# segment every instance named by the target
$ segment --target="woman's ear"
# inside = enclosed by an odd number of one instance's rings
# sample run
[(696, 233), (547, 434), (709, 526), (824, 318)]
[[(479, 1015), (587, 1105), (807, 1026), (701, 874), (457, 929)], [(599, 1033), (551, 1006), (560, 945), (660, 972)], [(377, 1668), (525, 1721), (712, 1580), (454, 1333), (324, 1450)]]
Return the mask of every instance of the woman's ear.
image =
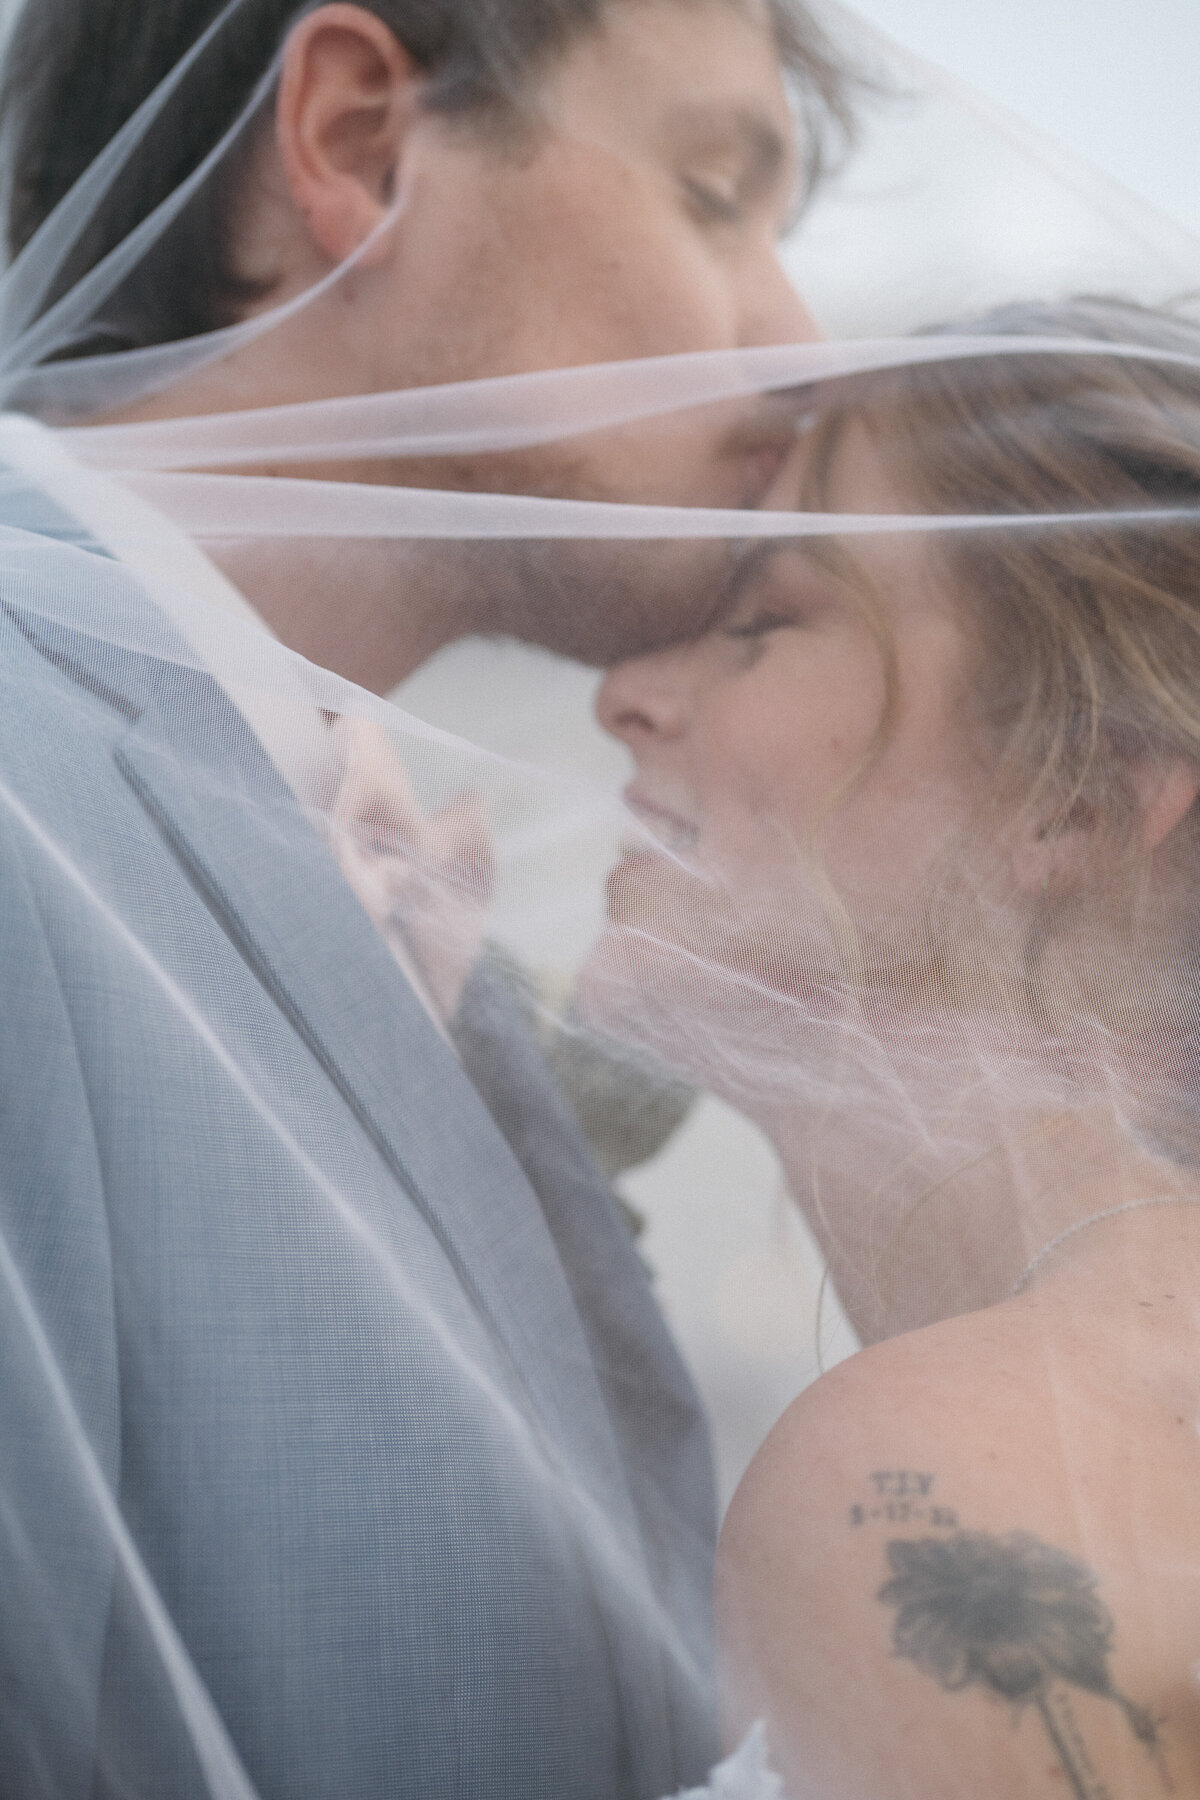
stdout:
[(1144, 759), (1135, 770), (1133, 780), (1140, 821), (1140, 841), (1142, 849), (1148, 853), (1158, 849), (1191, 809), (1200, 793), (1200, 767), (1184, 757), (1170, 756), (1164, 758)]
[[(1080, 798), (1066, 818), (1051, 825), (1032, 823), (1022, 830), (1013, 851), (1013, 871), (1019, 891), (1030, 894), (1046, 893), (1072, 887), (1081, 874), (1096, 840), (1097, 821), (1094, 807)], [(1145, 756), (1132, 767), (1129, 775), (1138, 824), (1138, 843), (1147, 856), (1159, 848), (1190, 811), (1200, 793), (1200, 767), (1182, 756)]]
[(285, 44), (275, 120), (278, 149), (290, 193), (315, 245), (335, 265), (353, 254), (381, 223), (392, 206), (398, 170), (421, 79), (421, 69), (384, 22), (361, 6), (338, 3), (320, 6), (296, 24)]

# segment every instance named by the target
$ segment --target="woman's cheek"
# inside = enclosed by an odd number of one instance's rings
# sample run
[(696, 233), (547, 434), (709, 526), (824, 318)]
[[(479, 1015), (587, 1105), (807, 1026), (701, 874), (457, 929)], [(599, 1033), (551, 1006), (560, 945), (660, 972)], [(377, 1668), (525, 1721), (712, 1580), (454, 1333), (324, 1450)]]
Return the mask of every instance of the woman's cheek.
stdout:
[(755, 848), (754, 862), (778, 861), (783, 846), (797, 847), (870, 754), (884, 699), (876, 655), (865, 655), (859, 645), (819, 639), (798, 632), (780, 634), (766, 645), (757, 664), (711, 691), (695, 738), (697, 783), (705, 836), (714, 851), (729, 853), (735, 845), (744, 867), (752, 844)]

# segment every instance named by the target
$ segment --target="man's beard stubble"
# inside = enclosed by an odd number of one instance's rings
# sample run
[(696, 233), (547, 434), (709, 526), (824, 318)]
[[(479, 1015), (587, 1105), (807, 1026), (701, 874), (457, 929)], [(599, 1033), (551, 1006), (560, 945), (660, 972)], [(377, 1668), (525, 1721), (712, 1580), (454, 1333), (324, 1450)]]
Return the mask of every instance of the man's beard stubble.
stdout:
[[(612, 538), (465, 540), (440, 547), (447, 560), (448, 587), (481, 621), (476, 629), (530, 643), (599, 668), (703, 635), (725, 614), (745, 556), (745, 541), (696, 537), (649, 539)], [(633, 480), (613, 480), (611, 453), (601, 462), (580, 443), (546, 445), (483, 457), (430, 459), (405, 471), (403, 485), (629, 505), (756, 510), (791, 443), (793, 407), (770, 399), (741, 414), (703, 459), (695, 453), (702, 436), (691, 421), (686, 432), (691, 454), (670, 457), (673, 429), (666, 430), (657, 469), (650, 473), (645, 436), (637, 441)]]
[(735, 547), (730, 542), (587, 540), (580, 541), (522, 540), (493, 543), (462, 543), (451, 547), (457, 581), (477, 582), (490, 632), (524, 641), (593, 667), (603, 667), (702, 635), (722, 613), (736, 567)]
[[(287, 643), (378, 692), (384, 692), (444, 645), (470, 635), (510, 637), (598, 667), (700, 636), (718, 621), (729, 605), (747, 545), (739, 539), (671, 538), (387, 538), (266, 540), (223, 546), (218, 558)], [(481, 455), (280, 466), (250, 472), (387, 487), (605, 503), (745, 510), (758, 507), (792, 437), (792, 408), (766, 402), (739, 408), (720, 434), (692, 420), (621, 431), (631, 455), (622, 469), (607, 433), (604, 456), (582, 438)], [(347, 657), (346, 637), (355, 639), (355, 656)]]

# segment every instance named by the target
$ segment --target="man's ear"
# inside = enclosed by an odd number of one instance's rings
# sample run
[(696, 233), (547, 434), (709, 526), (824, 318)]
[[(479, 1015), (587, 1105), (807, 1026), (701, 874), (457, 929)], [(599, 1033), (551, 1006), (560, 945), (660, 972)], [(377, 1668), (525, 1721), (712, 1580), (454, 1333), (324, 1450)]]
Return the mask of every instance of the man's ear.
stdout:
[[(1067, 819), (1049, 828), (1032, 825), (1023, 830), (1013, 850), (1013, 870), (1019, 890), (1030, 894), (1058, 891), (1071, 886), (1081, 874), (1097, 833), (1095, 811), (1087, 801), (1080, 799)], [(1159, 848), (1188, 814), (1200, 795), (1200, 766), (1181, 756), (1142, 757), (1129, 772), (1138, 821), (1138, 844), (1147, 857)]]
[(391, 207), (405, 135), (413, 114), (422, 71), (388, 27), (372, 13), (357, 5), (338, 3), (320, 6), (295, 25), (286, 42), (276, 108), (277, 144), (289, 190), (315, 244), (332, 263), (340, 263), (356, 251), (382, 221)]

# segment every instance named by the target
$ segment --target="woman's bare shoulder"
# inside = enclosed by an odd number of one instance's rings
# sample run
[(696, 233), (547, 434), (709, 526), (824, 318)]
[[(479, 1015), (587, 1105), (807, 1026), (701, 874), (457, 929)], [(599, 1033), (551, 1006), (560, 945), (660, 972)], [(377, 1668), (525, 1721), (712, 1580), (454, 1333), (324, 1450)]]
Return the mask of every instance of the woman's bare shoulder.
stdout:
[(1139, 1799), (1166, 1792), (1163, 1771), (1200, 1776), (1200, 1730), (1189, 1678), (1200, 1643), (1187, 1656), (1185, 1612), (1180, 1613), (1180, 1697), (1164, 1722), (1160, 1647), (1148, 1649), (1139, 1571), (1103, 1520), (1107, 1499), (1090, 1511), (1078, 1488), (1103, 1461), (1094, 1419), (1064, 1415), (1089, 1406), (1084, 1382), (1077, 1393), (1028, 1312), (997, 1308), (872, 1347), (823, 1376), (792, 1405), (755, 1459), (734, 1501), (721, 1539), (719, 1605), (734, 1728), (764, 1715), (795, 1795), (834, 1800), (957, 1800), (964, 1792), (993, 1800), (1108, 1791)]
[[(992, 1494), (1011, 1474), (1027, 1492), (1031, 1476), (1032, 1420), (1041, 1416), (1047, 1395), (1045, 1359), (1017, 1332), (992, 1323), (981, 1329), (975, 1315), (883, 1342), (859, 1352), (819, 1378), (793, 1401), (758, 1452), (736, 1496), (726, 1527), (727, 1543), (738, 1542), (746, 1525), (759, 1537), (773, 1520), (783, 1528), (802, 1511), (811, 1526), (838, 1518), (851, 1532), (876, 1525), (923, 1523), (940, 1529), (961, 1505), (964, 1492), (985, 1485)], [(1020, 1469), (1009, 1459), (1019, 1440)]]

